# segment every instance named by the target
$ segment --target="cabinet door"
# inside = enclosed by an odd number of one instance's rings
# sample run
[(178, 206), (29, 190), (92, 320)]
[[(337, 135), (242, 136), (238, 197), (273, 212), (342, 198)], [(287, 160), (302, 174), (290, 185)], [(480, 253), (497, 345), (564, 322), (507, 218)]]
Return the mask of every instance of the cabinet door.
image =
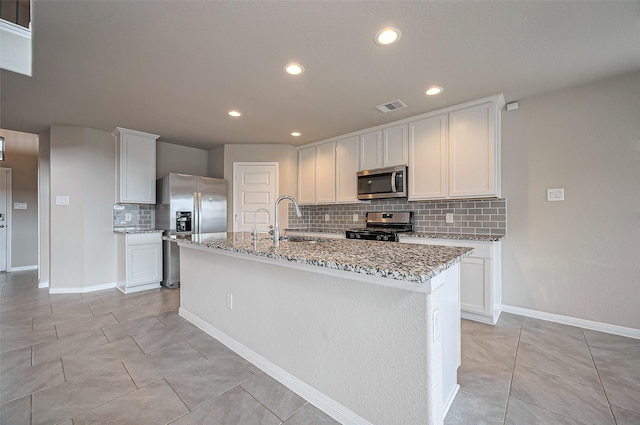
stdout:
[(381, 168), (383, 167), (383, 154), (382, 131), (379, 130), (369, 133), (360, 136), (360, 159), (359, 170), (365, 170)]
[(454, 197), (483, 196), (496, 196), (496, 140), (494, 103), (489, 103), (449, 113), (449, 196)]
[(120, 187), (118, 201), (124, 203), (136, 203), (155, 204), (156, 187), (156, 143), (155, 138), (146, 137), (138, 134), (132, 134), (121, 132), (119, 138), (119, 175)]
[(409, 200), (443, 198), (447, 196), (447, 171), (446, 167), (447, 159), (446, 149), (447, 145), (447, 116), (443, 114), (409, 123), (409, 166), (408, 170), (409, 176)]
[(403, 124), (389, 128), (383, 130), (383, 166), (385, 167), (399, 165), (404, 165), (408, 164), (408, 155), (407, 126)]
[(336, 201), (340, 203), (349, 202), (358, 202), (357, 197), (357, 179), (356, 174), (358, 170), (358, 135), (347, 139), (339, 140), (336, 145)]
[(486, 259), (469, 257), (461, 260), (460, 275), (460, 286), (461, 308), (464, 311), (489, 315), (491, 314), (490, 295), (490, 260)]
[(316, 146), (316, 173), (315, 177), (316, 187), (316, 203), (335, 203), (336, 199), (336, 182), (335, 178), (336, 166), (336, 142), (331, 142)]
[(298, 150), (298, 202), (302, 204), (314, 204), (316, 197), (316, 183), (315, 179), (316, 171), (316, 149), (314, 145), (313, 147), (304, 148)]
[(160, 282), (162, 279), (162, 245), (158, 243), (149, 244), (129, 245), (127, 248), (127, 287), (135, 286), (150, 283)]

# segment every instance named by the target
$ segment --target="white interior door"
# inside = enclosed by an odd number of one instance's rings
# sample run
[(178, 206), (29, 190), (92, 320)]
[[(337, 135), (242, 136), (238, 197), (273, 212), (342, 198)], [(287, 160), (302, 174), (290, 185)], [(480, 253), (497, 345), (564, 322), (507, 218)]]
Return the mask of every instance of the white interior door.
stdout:
[(7, 267), (9, 263), (9, 248), (8, 241), (9, 229), (8, 231), (9, 222), (8, 218), (10, 199), (10, 192), (11, 170), (6, 168), (0, 168), (0, 271), (7, 271)]
[[(268, 231), (270, 225), (274, 225), (274, 203), (277, 197), (278, 180), (278, 163), (233, 163), (233, 210), (234, 224), (232, 229), (236, 232), (251, 231), (253, 227), (254, 216), (255, 216), (257, 229), (261, 232)], [(255, 213), (259, 208), (265, 208), (269, 214), (262, 211)]]

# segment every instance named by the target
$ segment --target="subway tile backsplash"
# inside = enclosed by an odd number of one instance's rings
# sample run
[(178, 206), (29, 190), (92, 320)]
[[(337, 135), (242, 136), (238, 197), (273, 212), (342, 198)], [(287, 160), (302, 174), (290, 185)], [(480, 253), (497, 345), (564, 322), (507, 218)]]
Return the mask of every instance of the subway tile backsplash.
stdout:
[[(442, 201), (424, 201), (410, 202), (405, 199), (392, 199), (372, 200), (370, 204), (349, 204), (301, 206), (302, 217), (296, 217), (292, 204), (289, 204), (288, 215), (288, 228), (298, 228), (332, 230), (341, 231), (353, 228), (364, 227), (366, 212), (393, 211), (414, 211), (414, 231), (432, 233), (502, 236), (506, 235), (506, 199), (498, 198), (477, 200), (466, 200), (462, 199)], [(445, 213), (453, 213), (453, 224), (445, 223)], [(353, 218), (354, 213), (358, 215), (358, 220), (354, 223)], [(325, 220), (327, 214), (330, 221)]]
[[(148, 230), (155, 229), (155, 205), (129, 204), (115, 204), (113, 208), (113, 228), (116, 229), (133, 227), (142, 230)], [(131, 221), (126, 220), (126, 214), (131, 214)]]

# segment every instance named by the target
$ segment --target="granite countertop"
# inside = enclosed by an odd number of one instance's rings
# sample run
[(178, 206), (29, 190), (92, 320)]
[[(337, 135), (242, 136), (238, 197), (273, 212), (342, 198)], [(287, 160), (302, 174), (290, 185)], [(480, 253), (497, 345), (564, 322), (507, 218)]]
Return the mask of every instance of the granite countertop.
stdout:
[[(459, 234), (431, 233), (423, 232), (402, 232), (401, 236), (420, 238), (442, 239), (455, 240), (484, 241), (498, 241), (504, 238), (506, 236), (488, 235)], [(339, 234), (344, 236), (345, 230), (326, 229), (316, 228), (304, 228), (294, 229), (290, 228), (284, 230), (288, 232), (303, 232), (316, 233)]]
[(432, 245), (402, 244), (398, 243), (327, 238), (304, 238), (303, 242), (282, 241), (279, 248), (274, 247), (272, 238), (265, 233), (258, 235), (258, 240), (254, 242), (251, 234), (247, 232), (223, 233), (196, 235), (190, 238), (182, 238), (177, 241), (181, 244), (227, 251), (255, 256), (352, 272), (415, 283), (424, 283), (456, 263), (471, 253), (471, 248)]
[(406, 232), (401, 234), (401, 236), (420, 238), (442, 239), (453, 240), (483, 241), (499, 241), (505, 237), (504, 235), (484, 235), (462, 234), (444, 234), (438, 233), (416, 232)]
[(133, 234), (153, 233), (160, 232), (160, 233), (164, 232), (163, 230), (151, 229), (144, 229), (126, 228), (122, 227), (124, 228), (114, 228), (113, 231), (114, 233)]

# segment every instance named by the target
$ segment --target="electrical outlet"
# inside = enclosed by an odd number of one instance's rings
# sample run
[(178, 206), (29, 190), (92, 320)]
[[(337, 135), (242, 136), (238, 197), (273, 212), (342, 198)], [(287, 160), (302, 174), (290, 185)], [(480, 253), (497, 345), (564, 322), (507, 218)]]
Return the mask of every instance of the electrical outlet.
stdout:
[(353, 222), (357, 222), (359, 219), (358, 215), (359, 214), (355, 213), (353, 215)]
[(445, 218), (445, 222), (448, 224), (453, 224), (454, 222), (454, 217), (453, 213), (446, 213)]
[(329, 222), (330, 220), (330, 216), (329, 214), (325, 214), (324, 218), (325, 220), (325, 222)]
[(125, 213), (125, 221), (130, 221), (128, 222), (132, 221), (132, 214), (130, 213)]
[(547, 201), (551, 202), (560, 201), (564, 201), (564, 188), (557, 188), (555, 189), (547, 189)]
[(233, 297), (232, 293), (227, 293), (226, 298), (227, 309), (232, 310), (233, 308)]

